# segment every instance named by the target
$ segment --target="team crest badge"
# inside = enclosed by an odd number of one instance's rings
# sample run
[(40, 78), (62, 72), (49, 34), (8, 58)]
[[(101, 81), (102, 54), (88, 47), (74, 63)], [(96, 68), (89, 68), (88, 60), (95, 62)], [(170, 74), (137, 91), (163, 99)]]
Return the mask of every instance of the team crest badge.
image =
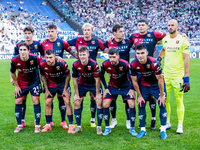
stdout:
[(123, 71), (123, 67), (119, 67), (119, 70), (122, 71)]
[(178, 41), (177, 39), (176, 44), (179, 44), (179, 40)]
[(57, 46), (60, 46), (60, 42), (57, 42)]
[(125, 41), (123, 39), (122, 43), (125, 44)]
[(147, 69), (150, 69), (150, 64), (147, 64)]
[(95, 42), (95, 41), (91, 41), (91, 42), (94, 46)]
[(60, 70), (60, 66), (56, 66), (56, 70)]
[(88, 66), (88, 70), (91, 70), (91, 66)]
[(38, 49), (37, 45), (33, 46), (36, 48), (34, 49)]
[(151, 37), (151, 35), (149, 34), (147, 34), (147, 37)]
[(30, 65), (33, 65), (34, 63), (34, 61), (32, 59), (30, 62)]

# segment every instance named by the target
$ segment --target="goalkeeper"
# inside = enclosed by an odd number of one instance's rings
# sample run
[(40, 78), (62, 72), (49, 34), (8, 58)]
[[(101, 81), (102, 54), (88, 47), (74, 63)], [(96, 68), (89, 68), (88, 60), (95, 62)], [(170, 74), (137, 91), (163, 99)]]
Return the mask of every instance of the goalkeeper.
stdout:
[(176, 102), (177, 104), (178, 126), (176, 133), (181, 134), (183, 133), (183, 125), (184, 113), (183, 94), (184, 92), (188, 92), (190, 90), (189, 79), (190, 57), (190, 44), (188, 40), (184, 37), (183, 37), (177, 32), (178, 26), (178, 22), (173, 19), (168, 22), (168, 30), (170, 34), (163, 38), (162, 42), (163, 48), (161, 51), (157, 60), (161, 61), (163, 57), (165, 57), (164, 62), (164, 67), (163, 71), (166, 84), (167, 96), (166, 102), (167, 114), (167, 122), (166, 129), (170, 129), (171, 128), (170, 119), (170, 114), (171, 110), (169, 100), (170, 102), (170, 94), (172, 89), (174, 89)]

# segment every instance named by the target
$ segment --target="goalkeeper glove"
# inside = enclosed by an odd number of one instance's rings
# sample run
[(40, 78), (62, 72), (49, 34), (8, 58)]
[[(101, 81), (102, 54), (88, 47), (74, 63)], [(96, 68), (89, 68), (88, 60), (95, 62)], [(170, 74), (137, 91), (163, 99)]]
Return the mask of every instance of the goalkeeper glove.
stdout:
[(159, 65), (161, 65), (161, 60), (163, 59), (159, 56), (157, 59)]
[(190, 90), (189, 77), (188, 75), (187, 77), (183, 77), (183, 89), (184, 93), (189, 91)]

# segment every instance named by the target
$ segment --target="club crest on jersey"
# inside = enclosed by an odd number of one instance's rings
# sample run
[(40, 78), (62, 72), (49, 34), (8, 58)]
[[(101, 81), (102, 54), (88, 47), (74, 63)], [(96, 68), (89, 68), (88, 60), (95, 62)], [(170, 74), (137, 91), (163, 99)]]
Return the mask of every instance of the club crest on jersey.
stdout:
[(125, 41), (123, 39), (122, 43), (125, 44)]
[(30, 63), (30, 65), (33, 65), (34, 64), (34, 60), (31, 60)]
[(151, 37), (151, 35), (149, 34), (147, 34), (147, 37)]
[(179, 44), (179, 40), (178, 41), (177, 39), (176, 44)]
[(119, 70), (122, 71), (123, 71), (123, 67), (119, 67)]
[(95, 41), (91, 41), (91, 42), (94, 46), (95, 42)]
[(60, 42), (57, 42), (57, 46), (60, 46)]
[(56, 66), (56, 70), (60, 70), (60, 66)]
[(39, 48), (37, 46), (37, 45), (34, 45), (35, 49)]
[(91, 70), (91, 66), (88, 66), (88, 70)]
[(147, 69), (150, 69), (150, 64), (147, 64)]

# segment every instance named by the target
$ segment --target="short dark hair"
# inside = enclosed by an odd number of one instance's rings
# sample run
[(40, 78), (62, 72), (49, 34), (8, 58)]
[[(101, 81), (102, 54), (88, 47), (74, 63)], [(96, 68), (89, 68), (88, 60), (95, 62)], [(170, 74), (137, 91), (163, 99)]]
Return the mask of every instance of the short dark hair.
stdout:
[(86, 52), (89, 53), (89, 48), (85, 46), (83, 46), (79, 48), (79, 53), (82, 52), (88, 51)]
[(143, 44), (139, 44), (136, 46), (136, 50), (140, 50), (145, 49), (147, 50), (147, 47)]
[(144, 24), (148, 25), (148, 21), (145, 19), (140, 19), (137, 24), (140, 23), (146, 23)]
[(56, 29), (57, 31), (57, 26), (55, 24), (51, 24), (47, 26), (47, 29)]
[(27, 31), (31, 31), (29, 32), (34, 33), (34, 28), (30, 26), (28, 26), (24, 28), (23, 32)]
[(53, 49), (49, 49), (46, 51), (46, 55), (49, 55), (54, 54), (55, 56), (55, 51)]
[(113, 48), (109, 49), (109, 50), (108, 54), (113, 55), (115, 55), (113, 54), (119, 55), (119, 52), (117, 48)]
[(112, 32), (117, 32), (120, 28), (124, 28), (122, 27), (124, 26), (117, 24), (112, 28)]
[(19, 47), (19, 50), (21, 46), (25, 46), (29, 51), (29, 45), (27, 43), (23, 42), (24, 43), (20, 43), (18, 47)]

